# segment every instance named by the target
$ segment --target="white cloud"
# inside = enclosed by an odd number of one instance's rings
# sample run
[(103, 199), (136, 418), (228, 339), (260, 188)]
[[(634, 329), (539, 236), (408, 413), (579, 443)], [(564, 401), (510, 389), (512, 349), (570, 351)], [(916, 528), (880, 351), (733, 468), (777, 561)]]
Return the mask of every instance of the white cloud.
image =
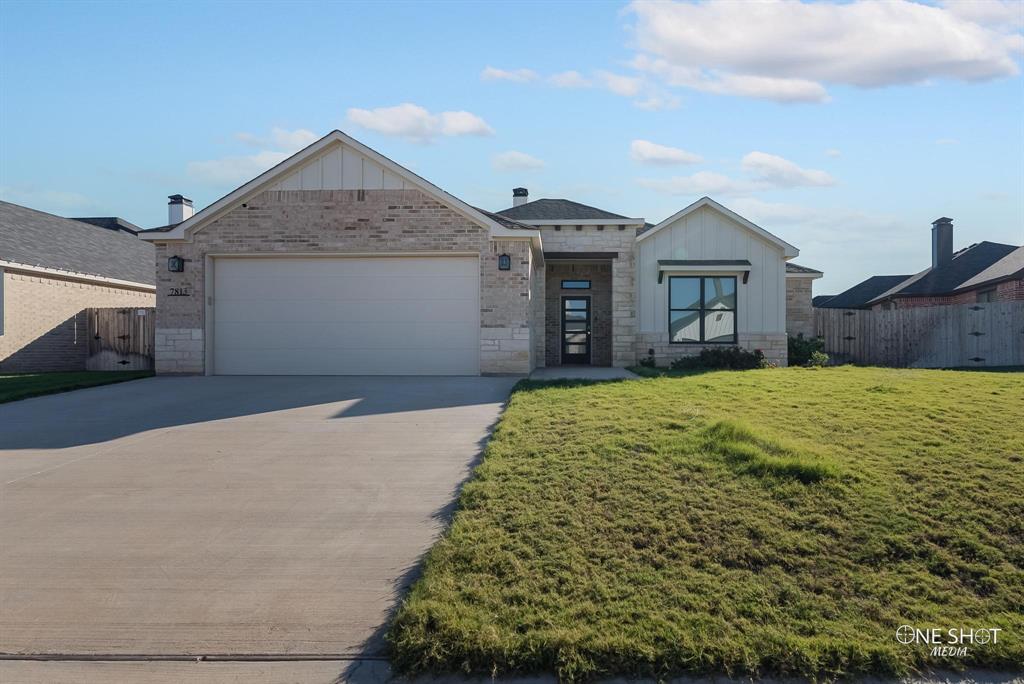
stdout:
[(834, 148), (830, 148), (825, 150), (825, 154), (830, 157), (837, 158), (841, 156), (842, 154), (841, 150)]
[(492, 160), (492, 164), (495, 169), (502, 171), (526, 171), (542, 169), (546, 163), (542, 160), (522, 152), (511, 150), (495, 155)]
[(587, 88), (593, 86), (592, 82), (577, 71), (571, 70), (562, 72), (551, 75), (548, 79), (548, 82), (555, 87), (564, 88)]
[(252, 179), (320, 138), (316, 134), (306, 129), (291, 130), (275, 127), (266, 136), (244, 132), (237, 133), (234, 138), (250, 146), (261, 149), (250, 155), (229, 156), (218, 159), (188, 162), (186, 172), (189, 177), (200, 182), (218, 186), (237, 185)]
[(599, 71), (596, 75), (600, 82), (606, 89), (615, 94), (626, 97), (634, 97), (640, 94), (643, 84), (643, 80), (639, 78), (617, 74), (605, 71)]
[(691, 164), (702, 162), (703, 158), (696, 154), (678, 148), (661, 145), (645, 140), (638, 139), (632, 141), (630, 148), (632, 159), (638, 163), (652, 165), (668, 165)]
[(97, 207), (98, 203), (87, 196), (77, 192), (62, 191), (43, 189), (33, 186), (20, 185), (16, 186), (0, 186), (0, 197), (5, 201), (41, 211), (64, 214), (68, 212), (77, 212), (91, 209)]
[(837, 181), (825, 171), (809, 169), (803, 169), (791, 161), (775, 155), (754, 151), (744, 156), (741, 163), (743, 169), (751, 173), (759, 180), (776, 187), (823, 186), (834, 185)]
[(490, 81), (503, 80), (521, 83), (529, 82), (538, 79), (537, 73), (529, 69), (524, 68), (511, 70), (504, 70), (488, 66), (481, 72), (481, 79), (485, 81)]
[(276, 150), (294, 152), (302, 149), (319, 139), (318, 135), (309, 130), (303, 129), (290, 130), (274, 127), (268, 136), (260, 136), (245, 132), (236, 134), (237, 139), (251, 146)]
[(956, 17), (984, 26), (994, 27), (1006, 30), (1024, 27), (1024, 8), (1019, 0), (945, 0), (939, 4)]
[(716, 196), (743, 194), (759, 189), (758, 185), (747, 182), (735, 180), (722, 174), (714, 172), (703, 171), (687, 176), (678, 176), (667, 179), (658, 179), (642, 178), (637, 180), (638, 184), (661, 193), (673, 195), (718, 195)]
[(347, 113), (349, 121), (359, 126), (385, 135), (401, 137), (414, 142), (426, 143), (439, 136), (463, 136), (467, 135), (480, 136), (493, 135), (494, 131), (483, 119), (476, 115), (465, 111), (448, 111), (435, 114), (420, 106), (408, 102), (396, 106), (379, 108), (371, 110), (355, 108), (350, 108)]
[(983, 2), (969, 9), (970, 2), (954, 2), (943, 8), (905, 0), (856, 0), (846, 3), (817, 3), (783, 0), (683, 3), (636, 0), (629, 6), (634, 15), (633, 44), (639, 53), (633, 66), (656, 75), (670, 84), (712, 92), (790, 102), (827, 100), (826, 83), (871, 87), (917, 83), (941, 77), (974, 82), (1020, 73), (1014, 56), (1024, 49), (1024, 39), (1016, 29), (1020, 22), (1013, 17), (1014, 4)]
[(676, 109), (680, 106), (681, 101), (679, 97), (662, 91), (652, 91), (641, 98), (643, 99), (634, 100), (633, 104), (638, 108), (650, 111), (660, 111)]
[(252, 179), (289, 157), (293, 153), (264, 150), (252, 155), (242, 156), (231, 156), (213, 160), (197, 161), (189, 162), (186, 167), (186, 172), (189, 177), (200, 182), (216, 185), (237, 185)]

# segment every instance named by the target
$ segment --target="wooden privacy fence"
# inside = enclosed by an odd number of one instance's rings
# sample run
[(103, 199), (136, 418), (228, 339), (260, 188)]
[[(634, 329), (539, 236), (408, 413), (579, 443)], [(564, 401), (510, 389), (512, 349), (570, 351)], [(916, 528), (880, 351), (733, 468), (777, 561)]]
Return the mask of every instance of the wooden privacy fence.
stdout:
[(825, 352), (839, 361), (871, 365), (930, 368), (1024, 366), (1024, 301), (966, 304), (886, 310), (875, 310), (815, 308), (814, 313), (816, 335), (825, 339)]
[(155, 308), (94, 308), (86, 310), (88, 351), (86, 370), (152, 370), (154, 366), (155, 320)]

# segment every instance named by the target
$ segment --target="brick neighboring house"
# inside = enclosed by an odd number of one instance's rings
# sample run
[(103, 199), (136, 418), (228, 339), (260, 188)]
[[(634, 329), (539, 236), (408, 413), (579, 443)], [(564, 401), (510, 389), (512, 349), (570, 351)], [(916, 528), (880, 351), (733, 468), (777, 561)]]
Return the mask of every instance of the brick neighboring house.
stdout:
[(932, 223), (932, 263), (930, 267), (914, 275), (873, 276), (845, 291), (818, 304), (822, 308), (856, 308), (889, 310), (895, 308), (925, 307), (977, 302), (1024, 301), (1024, 247), (985, 241), (973, 244), (958, 251), (953, 251), (953, 220), (943, 216)]
[(159, 373), (251, 374), (524, 374), (539, 366), (575, 363), (629, 367), (652, 350), (660, 362), (697, 353), (705, 346), (732, 344), (763, 350), (768, 357), (785, 364), (787, 329), (806, 326), (810, 318), (810, 282), (821, 273), (787, 263), (800, 252), (793, 246), (706, 197), (658, 224), (562, 199), (529, 200), (525, 188), (513, 190), (513, 207), (494, 213), (473, 207), (341, 132), (333, 132), (199, 212), (181, 195), (171, 196), (169, 225), (139, 234), (155, 244), (157, 295), (156, 367)]
[(102, 307), (153, 307), (155, 301), (152, 245), (137, 239), (138, 228), (121, 219), (110, 217), (69, 219), (0, 201), (0, 372), (84, 371), (88, 346), (85, 339), (84, 309)]

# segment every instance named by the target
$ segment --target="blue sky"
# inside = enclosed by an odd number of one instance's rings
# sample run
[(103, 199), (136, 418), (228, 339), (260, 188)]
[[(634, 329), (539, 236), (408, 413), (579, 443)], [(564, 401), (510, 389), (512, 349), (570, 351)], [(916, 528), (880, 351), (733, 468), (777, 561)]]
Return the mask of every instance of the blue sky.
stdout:
[(1020, 75), (1024, 2), (990, 0), (930, 5), (907, 2), (630, 4), (618, 3), (19, 3), (0, 3), (0, 198), (63, 215), (118, 215), (147, 228), (166, 223), (166, 195), (181, 192), (203, 207), (314, 138), (338, 127), (469, 202), (494, 211), (510, 205), (512, 186), (527, 186), (531, 197), (565, 197), (656, 223), (706, 193), (802, 249), (799, 262), (826, 271), (815, 292), (835, 292), (875, 273), (913, 273), (929, 263), (929, 222), (942, 215), (954, 217), (957, 248), (981, 240), (1024, 243), (1024, 81)]

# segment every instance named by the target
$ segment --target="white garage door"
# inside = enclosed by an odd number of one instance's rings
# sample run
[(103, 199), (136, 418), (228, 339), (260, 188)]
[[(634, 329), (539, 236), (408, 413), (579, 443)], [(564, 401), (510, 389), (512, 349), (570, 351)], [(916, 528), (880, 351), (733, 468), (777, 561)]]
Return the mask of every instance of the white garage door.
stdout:
[(479, 374), (478, 258), (472, 257), (302, 258), (269, 257), (265, 258), (221, 258), (214, 261), (214, 370), (215, 374), (292, 375), (410, 375)]

